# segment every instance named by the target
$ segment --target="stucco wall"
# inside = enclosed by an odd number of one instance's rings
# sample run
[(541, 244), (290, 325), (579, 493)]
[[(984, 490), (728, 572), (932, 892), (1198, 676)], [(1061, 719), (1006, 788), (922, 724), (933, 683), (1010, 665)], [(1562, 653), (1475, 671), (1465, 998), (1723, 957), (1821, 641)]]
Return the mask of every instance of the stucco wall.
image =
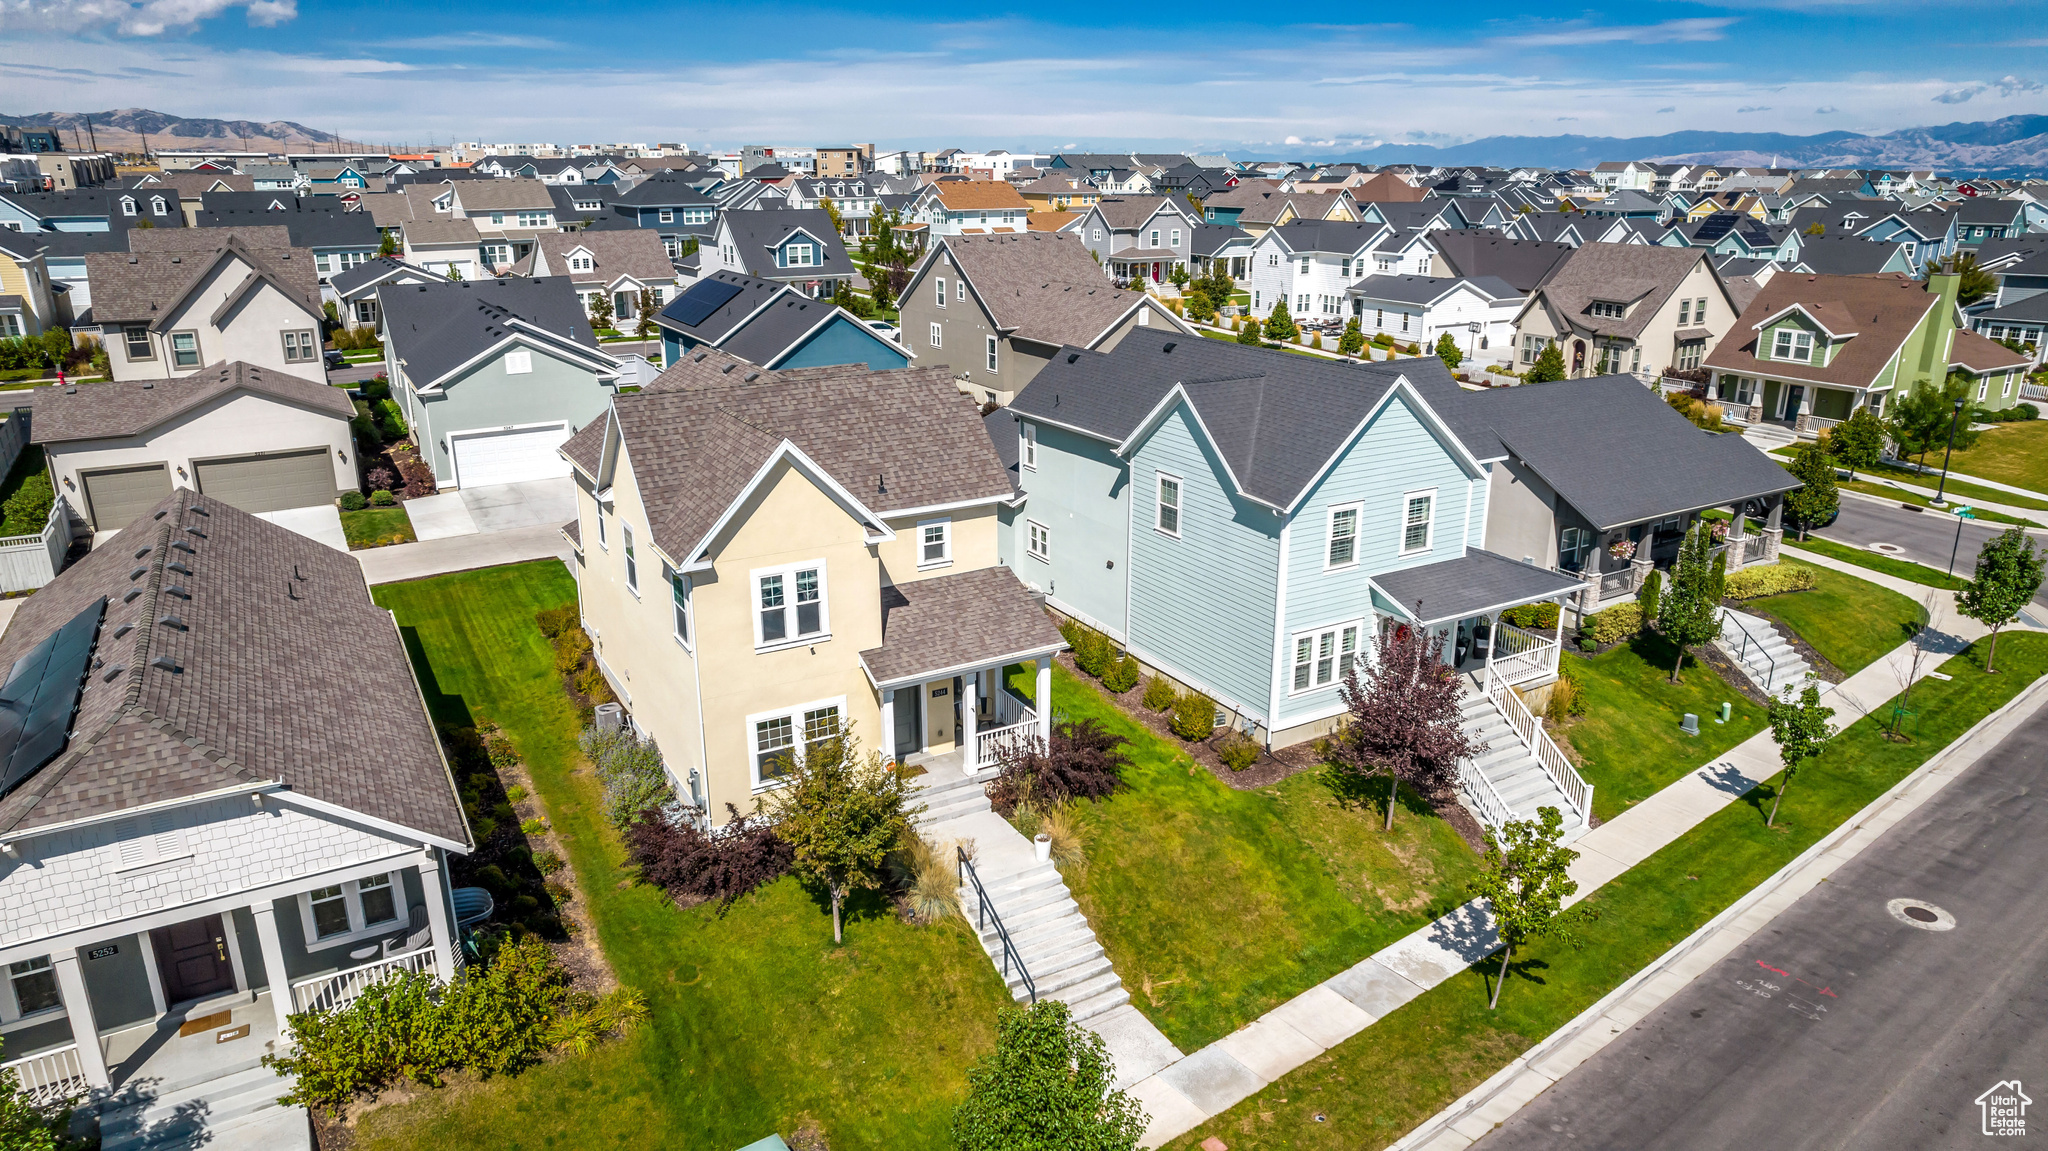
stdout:
[(440, 485), (457, 484), (448, 436), (466, 431), (566, 421), (572, 433), (607, 412), (614, 387), (600, 380), (594, 371), (537, 347), (521, 346), (531, 352), (532, 372), (507, 374), (503, 351), (441, 385), (440, 394), (417, 392), (418, 381), (400, 373), (408, 419), (419, 426), (418, 442), (426, 446), (426, 456)]
[[(211, 318), (248, 277), (251, 267), (236, 257), (222, 260), (180, 306), (150, 327), (154, 359), (137, 361), (128, 358), (120, 329), (108, 328), (106, 338), (113, 379), (120, 380), (162, 378), (187, 375), (208, 365), (238, 360), (325, 384), (325, 371), (317, 352), (318, 321), (268, 282), (261, 283), (215, 325)], [(286, 364), (282, 336), (286, 330), (316, 332), (316, 352), (313, 361)], [(195, 331), (199, 354), (196, 368), (176, 368), (171, 359), (169, 337), (174, 331)]]

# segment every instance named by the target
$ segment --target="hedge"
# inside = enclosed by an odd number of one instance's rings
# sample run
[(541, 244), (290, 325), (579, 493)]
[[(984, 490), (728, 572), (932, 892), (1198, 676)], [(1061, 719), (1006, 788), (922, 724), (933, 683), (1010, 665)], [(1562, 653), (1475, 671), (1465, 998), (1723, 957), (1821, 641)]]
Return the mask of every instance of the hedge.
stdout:
[(1741, 600), (1753, 599), (1785, 592), (1810, 589), (1816, 586), (1817, 578), (1811, 568), (1782, 564), (1745, 568), (1728, 574), (1725, 587), (1725, 598)]
[(1639, 633), (1643, 626), (1643, 613), (1640, 605), (1632, 603), (1618, 605), (1588, 617), (1582, 630), (1602, 645), (1617, 643)]

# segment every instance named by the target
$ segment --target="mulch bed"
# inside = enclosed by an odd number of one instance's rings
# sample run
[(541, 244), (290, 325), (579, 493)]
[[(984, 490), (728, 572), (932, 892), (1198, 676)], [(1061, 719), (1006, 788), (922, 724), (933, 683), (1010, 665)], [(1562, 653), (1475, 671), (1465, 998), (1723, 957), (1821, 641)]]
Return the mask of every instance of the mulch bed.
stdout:
[[(1249, 791), (1276, 783), (1302, 771), (1320, 766), (1311, 741), (1269, 752), (1261, 748), (1259, 759), (1243, 771), (1233, 771), (1221, 761), (1216, 749), (1216, 736), (1204, 741), (1188, 742), (1173, 733), (1169, 725), (1171, 712), (1153, 712), (1143, 705), (1144, 680), (1128, 692), (1114, 695), (1100, 682), (1079, 669), (1070, 650), (1055, 657), (1078, 678), (1112, 701), (1129, 717), (1142, 725), (1166, 742), (1182, 750), (1219, 780), (1234, 790)], [(1229, 729), (1218, 729), (1218, 735)]]

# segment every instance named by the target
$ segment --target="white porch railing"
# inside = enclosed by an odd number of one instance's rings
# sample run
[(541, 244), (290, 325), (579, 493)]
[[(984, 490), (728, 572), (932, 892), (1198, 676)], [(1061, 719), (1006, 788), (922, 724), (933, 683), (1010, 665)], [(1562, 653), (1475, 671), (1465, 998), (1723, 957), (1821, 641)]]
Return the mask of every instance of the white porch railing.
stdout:
[(1489, 781), (1468, 761), (1461, 765), (1459, 780), (1461, 793), (1483, 825), (1490, 828), (1502, 827), (1514, 818), (1512, 810)]
[(398, 971), (431, 972), (434, 967), (434, 950), (429, 946), (418, 950), (378, 960), (339, 973), (315, 977), (292, 984), (293, 1013), (334, 1010), (345, 1007), (361, 995), (366, 988)]
[(0, 1063), (0, 1073), (13, 1072), (18, 1078), (23, 1092), (31, 1102), (41, 1106), (82, 1095), (87, 1087), (75, 1042), (51, 1050)]
[(1496, 625), (1492, 641), (1494, 645), (1490, 674), (1493, 679), (1513, 685), (1556, 673), (1560, 647), (1553, 638), (1502, 622)]
[(1004, 726), (978, 731), (976, 739), (976, 764), (987, 766), (999, 764), (1004, 755), (1024, 750), (1038, 734), (1037, 716), (1030, 707), (1021, 707), (1023, 718), (1018, 722)]
[(1496, 679), (1489, 683), (1487, 693), (1519, 736), (1534, 752), (1540, 766), (1558, 787), (1589, 827), (1592, 819), (1591, 798), (1594, 788), (1581, 777), (1524, 704), (1505, 682)]

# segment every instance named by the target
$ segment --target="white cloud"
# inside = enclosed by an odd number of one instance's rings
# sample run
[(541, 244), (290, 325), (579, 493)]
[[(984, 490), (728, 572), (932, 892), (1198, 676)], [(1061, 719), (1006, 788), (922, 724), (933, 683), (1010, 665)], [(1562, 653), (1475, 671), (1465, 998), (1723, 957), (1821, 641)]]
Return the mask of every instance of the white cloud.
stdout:
[(1678, 110), (1675, 105), (1659, 107), (1655, 114), (1670, 114), (1674, 113)]
[(1815, 109), (1815, 114), (1822, 115), (1829, 115), (1838, 113), (1839, 109), (1833, 106), (1822, 106)]
[(1968, 102), (1978, 95), (1995, 91), (2002, 97), (2034, 94), (2044, 91), (2044, 85), (2040, 82), (2021, 79), (2009, 74), (1996, 81), (1972, 83), (1949, 88), (1931, 98), (1936, 102), (1946, 104), (1958, 104)]
[(1736, 22), (1735, 17), (1696, 17), (1663, 21), (1657, 24), (1622, 26), (1595, 26), (1579, 24), (1558, 25), (1546, 23), (1543, 30), (1494, 37), (1494, 43), (1526, 47), (1576, 46), (1594, 43), (1620, 43), (1653, 44), (1713, 41), (1724, 39), (1726, 27)]
[(0, 29), (12, 32), (37, 31), (68, 33), (111, 26), (126, 36), (156, 36), (174, 28), (186, 28), (235, 8), (243, 8), (251, 25), (268, 27), (297, 17), (296, 0), (144, 0), (138, 3), (123, 0), (0, 0)]
[(1737, 114), (1748, 114), (1773, 110), (1771, 106), (1743, 106), (1736, 109)]
[(1301, 145), (1305, 143), (1303, 139), (1297, 136), (1289, 135), (1284, 139), (1283, 143), (1289, 145)]

